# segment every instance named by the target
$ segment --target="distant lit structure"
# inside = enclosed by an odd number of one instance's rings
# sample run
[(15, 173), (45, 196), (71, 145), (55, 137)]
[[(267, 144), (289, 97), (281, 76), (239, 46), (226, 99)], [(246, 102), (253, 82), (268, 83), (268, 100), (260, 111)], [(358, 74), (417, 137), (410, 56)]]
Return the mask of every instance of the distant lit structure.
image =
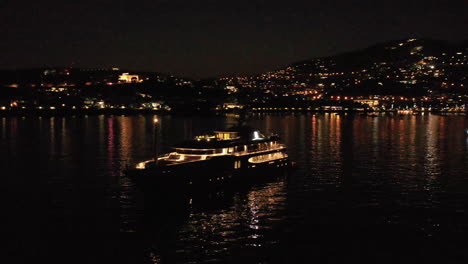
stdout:
[(227, 110), (232, 109), (242, 109), (246, 106), (240, 104), (232, 103), (224, 103), (223, 105), (223, 109)]
[(229, 85), (225, 87), (225, 90), (229, 91), (228, 92), (228, 94), (236, 93), (238, 92), (238, 88), (234, 87), (236, 86)]
[(137, 83), (142, 82), (142, 81), (139, 76), (140, 75), (132, 75), (128, 73), (122, 73), (119, 77), (119, 82), (128, 83)]
[(369, 105), (371, 107), (375, 107), (379, 105), (379, 100), (375, 99), (355, 99), (354, 102), (358, 103), (365, 104)]

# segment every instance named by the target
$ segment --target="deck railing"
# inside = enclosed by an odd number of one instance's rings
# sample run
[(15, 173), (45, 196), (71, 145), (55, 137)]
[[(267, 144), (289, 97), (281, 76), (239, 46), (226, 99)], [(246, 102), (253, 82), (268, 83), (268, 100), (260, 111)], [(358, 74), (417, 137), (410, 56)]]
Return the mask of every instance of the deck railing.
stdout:
[(243, 151), (234, 153), (233, 155), (238, 156), (248, 155), (251, 154), (260, 153), (268, 151), (272, 151), (286, 149), (286, 146), (283, 144), (277, 144), (275, 145), (270, 147), (270, 146), (264, 149), (260, 149)]

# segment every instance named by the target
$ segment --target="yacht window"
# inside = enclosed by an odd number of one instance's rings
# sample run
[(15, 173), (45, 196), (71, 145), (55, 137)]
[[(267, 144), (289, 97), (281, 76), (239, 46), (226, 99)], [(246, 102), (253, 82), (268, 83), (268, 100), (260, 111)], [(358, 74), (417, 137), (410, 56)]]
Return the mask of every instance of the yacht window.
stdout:
[[(187, 150), (178, 151), (179, 153), (186, 154), (199, 155), (203, 155), (216, 154), (217, 152), (217, 150), (215, 149), (205, 149), (201, 150), (193, 149), (185, 149)], [(222, 153), (222, 149), (218, 151), (221, 151), (218, 153)]]
[(174, 154), (170, 154), (168, 158), (172, 160), (176, 160), (180, 159), (180, 156), (182, 155)]
[(215, 154), (219, 154), (223, 153), (223, 149), (216, 149), (215, 152)]

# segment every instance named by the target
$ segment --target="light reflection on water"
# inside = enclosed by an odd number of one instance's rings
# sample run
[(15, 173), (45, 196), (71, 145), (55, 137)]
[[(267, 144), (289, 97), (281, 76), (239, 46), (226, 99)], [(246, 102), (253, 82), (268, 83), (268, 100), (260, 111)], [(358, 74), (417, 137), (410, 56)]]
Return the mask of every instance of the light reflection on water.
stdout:
[(253, 189), (244, 196), (240, 195), (235, 197), (235, 203), (227, 208), (211, 213), (191, 211), (187, 223), (182, 226), (178, 232), (179, 248), (183, 256), (181, 256), (184, 261), (189, 261), (194, 258), (204, 258), (204, 252), (209, 251), (214, 252), (217, 258), (224, 254), (228, 254), (229, 250), (239, 245), (244, 245), (247, 247), (263, 247), (278, 241), (268, 241), (265, 237), (264, 233), (273, 228), (275, 224), (282, 220), (284, 215), (286, 196), (285, 190), (286, 186), (284, 181), (279, 181)]
[[(277, 252), (302, 255), (301, 251), (319, 254), (331, 239), (346, 241), (347, 235), (357, 235), (362, 243), (380, 237), (371, 234), (387, 230), (396, 230), (396, 234), (415, 237), (441, 237), (468, 232), (468, 183), (466, 173), (468, 166), (468, 138), (464, 130), (468, 127), (467, 117), (429, 115), (396, 117), (390, 116), (371, 117), (328, 114), (254, 114), (249, 123), (267, 133), (278, 132), (286, 144), (291, 158), (298, 163), (297, 169), (289, 179), (274, 179), (265, 183), (246, 186), (239, 190), (177, 200), (166, 199), (163, 204), (149, 203), (131, 181), (121, 177), (124, 167), (152, 156), (154, 135), (153, 116), (1, 117), (0, 128), (0, 163), (3, 169), (5, 201), (14, 199), (17, 203), (4, 205), (16, 216), (20, 216), (21, 220), (7, 218), (8, 226), (23, 226), (29, 230), (63, 231), (140, 232), (144, 234), (146, 255), (156, 263), (166, 259), (181, 263), (212, 261), (217, 262), (255, 260), (259, 262), (278, 258)], [(187, 117), (161, 116), (160, 132), (160, 152), (166, 152), (172, 144), (234, 123), (234, 117)], [(44, 214), (48, 217), (32, 220), (29, 214)], [(30, 167), (35, 169), (35, 175), (30, 174)]]

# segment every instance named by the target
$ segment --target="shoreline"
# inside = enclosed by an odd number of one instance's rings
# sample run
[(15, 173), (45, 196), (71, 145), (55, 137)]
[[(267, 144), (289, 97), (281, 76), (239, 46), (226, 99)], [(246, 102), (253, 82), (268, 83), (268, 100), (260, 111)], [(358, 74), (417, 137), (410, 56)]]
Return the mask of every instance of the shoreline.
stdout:
[[(86, 115), (160, 115), (164, 115), (203, 116), (213, 116), (227, 114), (235, 114), (235, 111), (171, 111), (147, 109), (121, 109), (116, 108), (112, 109), (12, 109), (0, 110), (0, 117), (9, 116), (63, 116)], [(396, 115), (434, 114), (443, 114), (466, 115), (468, 114), (468, 110), (461, 111), (439, 110), (415, 110), (411, 109), (399, 110), (395, 109), (389, 110), (341, 110), (319, 109), (289, 108), (269, 108), (255, 109), (255, 108), (250, 112), (255, 113), (325, 113), (369, 115), (389, 114)]]

